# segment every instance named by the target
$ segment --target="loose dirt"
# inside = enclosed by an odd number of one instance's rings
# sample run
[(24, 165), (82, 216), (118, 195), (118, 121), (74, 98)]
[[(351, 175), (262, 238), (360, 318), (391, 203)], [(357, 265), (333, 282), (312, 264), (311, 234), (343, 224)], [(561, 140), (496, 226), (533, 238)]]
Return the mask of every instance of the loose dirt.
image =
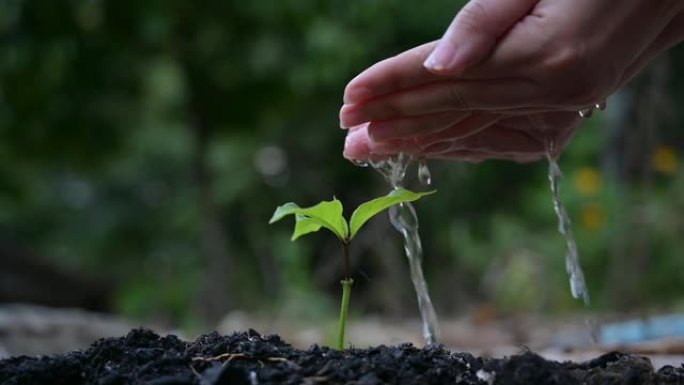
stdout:
[(124, 337), (98, 340), (89, 349), (60, 355), (36, 357), (14, 357), (0, 361), (0, 384), (7, 385), (29, 384), (33, 385), (52, 384), (76, 385), (81, 384), (114, 385), (136, 384), (165, 385), (195, 384), (201, 385), (316, 384), (353, 384), (358, 385), (393, 384), (519, 385), (525, 384), (546, 385), (604, 384), (619, 385), (684, 385), (684, 364), (677, 367), (665, 366), (656, 372), (647, 358), (636, 355), (613, 352), (583, 363), (549, 361), (527, 350), (506, 358), (480, 358), (467, 353), (453, 353), (439, 346), (418, 348), (408, 344), (339, 351), (314, 345), (307, 350), (294, 349), (277, 335), (263, 336), (252, 330), (225, 336), (215, 333), (204, 335), (191, 342), (185, 342), (172, 335), (161, 337), (147, 329), (135, 329)]

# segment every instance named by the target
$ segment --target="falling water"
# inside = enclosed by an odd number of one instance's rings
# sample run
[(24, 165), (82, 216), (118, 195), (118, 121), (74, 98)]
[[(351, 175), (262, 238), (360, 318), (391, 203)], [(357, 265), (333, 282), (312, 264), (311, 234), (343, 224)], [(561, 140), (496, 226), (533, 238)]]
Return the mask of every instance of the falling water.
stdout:
[[(411, 202), (392, 206), (389, 210), (390, 221), (395, 229), (403, 235), (405, 252), (409, 262), (411, 278), (415, 289), (423, 325), (423, 335), (427, 344), (431, 345), (436, 343), (438, 331), (437, 318), (428, 290), (422, 269), (422, 245), (418, 230), (419, 226), (416, 212)], [(382, 174), (394, 189), (402, 187), (407, 167), (413, 158), (409, 156), (402, 153), (393, 157), (384, 160), (371, 163), (372, 167)], [(419, 178), (423, 184), (431, 184), (431, 176), (426, 162), (423, 160), (419, 162)]]
[(425, 159), (421, 159), (418, 164), (418, 177), (421, 184), (426, 185), (430, 185), (431, 183), (431, 174), (427, 164), (427, 161)]
[(583, 300), (585, 306), (590, 306), (590, 298), (589, 293), (579, 259), (579, 254), (576, 242), (571, 227), (571, 222), (566, 210), (561, 201), (560, 197), (559, 186), (563, 176), (559, 166), (556, 160), (553, 156), (553, 141), (547, 141), (547, 158), (549, 162), (549, 170), (548, 175), (552, 196), (554, 208), (559, 221), (558, 230), (560, 234), (564, 236), (567, 246), (566, 261), (566, 270), (569, 276), (571, 291), (574, 298)]

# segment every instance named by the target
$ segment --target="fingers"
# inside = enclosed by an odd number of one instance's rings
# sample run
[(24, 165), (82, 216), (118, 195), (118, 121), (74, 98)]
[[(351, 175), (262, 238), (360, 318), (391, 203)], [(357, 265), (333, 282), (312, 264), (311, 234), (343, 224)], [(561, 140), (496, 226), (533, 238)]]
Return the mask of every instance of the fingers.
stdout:
[(540, 139), (532, 136), (525, 131), (509, 129), (499, 124), (495, 124), (475, 134), (461, 140), (455, 141), (450, 148), (439, 148), (439, 146), (434, 146), (426, 149), (423, 155), (430, 156), (462, 150), (470, 150), (493, 154), (545, 154), (545, 145)]
[[(500, 37), (532, 8), (538, 0), (507, 0), (503, 3), (498, 0), (473, 0), (461, 10), (441, 41), (434, 41), (414, 48), (375, 64), (350, 81), (345, 90), (343, 99), (345, 104), (353, 104), (404, 89), (443, 79), (444, 72), (427, 67), (422, 64), (429, 62), (428, 58), (438, 45), (449, 47), (456, 43), (463, 46), (465, 60), (467, 64), (464, 68), (480, 61), (490, 54), (498, 37)], [(512, 47), (503, 58), (495, 62), (507, 64), (511, 52), (520, 52), (521, 47), (526, 51), (530, 50), (530, 45), (535, 46), (528, 40), (526, 45)], [(489, 64), (487, 71), (479, 71), (473, 75), (480, 77), (495, 77), (501, 70), (502, 66), (494, 66), (494, 71)]]
[(456, 74), (476, 64), (488, 56), (494, 48), (498, 39), (503, 35), (517, 22), (526, 16), (539, 0), (471, 0), (460, 11), (424, 64), (427, 69), (436, 74)]
[(446, 129), (430, 134), (415, 137), (413, 142), (417, 148), (413, 151), (422, 153), (428, 151), (427, 149), (444, 142), (453, 143), (459, 143), (462, 149), (466, 144), (467, 139), (495, 124), (501, 117), (499, 114), (490, 114), (478, 113), (472, 115), (460, 122), (451, 126)]
[(434, 159), (454, 161), (463, 161), (473, 163), (479, 163), (488, 160), (504, 160), (513, 161), (519, 163), (528, 163), (538, 161), (545, 158), (545, 154), (524, 154), (512, 153), (508, 154), (500, 153), (490, 153), (474, 150), (456, 150), (454, 151), (440, 154), (428, 157)]
[(496, 159), (512, 160), (518, 162), (530, 162), (545, 158), (547, 149), (546, 140), (553, 140), (555, 144), (555, 151), (560, 152), (568, 143), (581, 122), (575, 113), (563, 112), (550, 112), (536, 115), (505, 117), (495, 114), (472, 114), (460, 122), (440, 131), (408, 138), (396, 139), (375, 143), (368, 135), (368, 124), (352, 128), (348, 134), (345, 146), (344, 156), (349, 159), (366, 160), (404, 152), (411, 155), (435, 159), (457, 160), (475, 162)]
[(371, 156), (370, 139), (367, 132), (368, 124), (363, 125), (351, 128), (347, 134), (345, 141), (343, 153), (343, 157), (350, 160), (368, 160)]
[(425, 148), (437, 143), (447, 141), (454, 142), (458, 139), (466, 137), (482, 130), (494, 124), (501, 116), (493, 114), (473, 114), (467, 116), (461, 121), (445, 129), (439, 131), (406, 138), (381, 141), (375, 141), (369, 136), (369, 123), (351, 128), (346, 137), (343, 156), (348, 159), (368, 160), (375, 156), (391, 155), (403, 152), (414, 155), (419, 155)]
[(373, 141), (378, 142), (405, 137), (428, 134), (442, 130), (458, 123), (470, 116), (471, 112), (459, 111), (454, 112), (441, 113), (415, 117), (381, 121), (373, 121), (369, 123), (368, 129), (368, 133)]
[(547, 133), (552, 135), (555, 131), (565, 127), (574, 127), (583, 121), (581, 117), (574, 111), (570, 112), (566, 111), (549, 111), (541, 113), (529, 114), (518, 116), (509, 116), (498, 124), (510, 129), (525, 130), (529, 131), (540, 137)]
[[(345, 89), (343, 99), (345, 104), (355, 104), (396, 92), (439, 81), (448, 80), (454, 78), (435, 74), (429, 71), (422, 65), (430, 53), (436, 46), (438, 42), (434, 41), (411, 49), (400, 54), (377, 63), (362, 72), (349, 82)], [(498, 78), (504, 69), (510, 74), (516, 76), (522, 71), (518, 69), (530, 67), (528, 61), (521, 61), (519, 57), (524, 51), (526, 59), (537, 42), (523, 36), (524, 44), (518, 44), (514, 38), (512, 44), (506, 40), (506, 44), (496, 52), (496, 60), (487, 60), (483, 68), (478, 67), (464, 73), (460, 77), (464, 79), (493, 79)], [(516, 37), (522, 33), (516, 32)]]
[(351, 80), (345, 89), (343, 100), (345, 104), (354, 104), (403, 89), (412, 88), (418, 85), (438, 80), (440, 77), (429, 72), (421, 65), (436, 45), (435, 41), (411, 49), (391, 58), (386, 59), (373, 65)]
[(522, 163), (532, 162), (544, 158), (546, 153), (544, 142), (524, 131), (512, 129), (496, 124), (478, 133), (460, 141), (439, 143), (427, 148), (419, 155), (426, 158), (448, 160), (457, 160), (477, 163), (487, 160), (510, 160)]
[(460, 139), (467, 137), (483, 130), (492, 125), (501, 118), (499, 114), (472, 114), (458, 123), (454, 124), (446, 129), (437, 132), (405, 138), (379, 142), (372, 141), (369, 145), (370, 153), (380, 155), (396, 154), (402, 152), (413, 155), (421, 155), (432, 150), (425, 149), (438, 147), (445, 143), (449, 143), (450, 148), (457, 145)]
[(491, 126), (500, 119), (500, 115), (496, 114), (473, 114), (462, 121), (448, 128), (438, 132), (406, 138), (381, 142), (373, 142), (370, 146), (372, 153), (382, 155), (395, 154), (401, 152), (417, 156), (428, 154), (435, 152), (440, 152), (455, 148), (464, 148), (465, 144), (460, 139), (466, 138)]
[(557, 157), (571, 140), (577, 130), (584, 121), (576, 112), (570, 112), (556, 111), (528, 115), (524, 116), (514, 116), (501, 120), (497, 125), (512, 130), (520, 130), (524, 131), (542, 143), (546, 152), (551, 146), (552, 156)]
[(507, 109), (521, 107), (528, 107), (543, 104), (537, 85), (526, 79), (501, 79), (503, 80), (462, 81), (452, 80), (428, 84), (423, 86), (398, 92), (361, 103), (344, 105), (340, 112), (341, 127), (349, 127), (371, 121), (387, 120), (418, 116), (450, 111)]
[(411, 150), (413, 154), (430, 158), (477, 161), (489, 159), (507, 159), (522, 162), (534, 161), (545, 156), (547, 151), (547, 141), (552, 139), (556, 153), (562, 151), (576, 131), (582, 119), (576, 118), (577, 114), (565, 112), (551, 112), (534, 115), (502, 118), (476, 133), (459, 140), (450, 140), (448, 136), (429, 144), (427, 137), (417, 139), (416, 146), (420, 145), (420, 150)]

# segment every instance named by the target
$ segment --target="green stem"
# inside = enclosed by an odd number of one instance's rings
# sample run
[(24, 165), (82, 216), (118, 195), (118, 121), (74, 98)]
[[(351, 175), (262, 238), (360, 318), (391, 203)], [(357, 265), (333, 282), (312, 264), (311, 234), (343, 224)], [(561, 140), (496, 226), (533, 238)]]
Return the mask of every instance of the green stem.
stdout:
[(338, 350), (343, 350), (344, 346), (345, 329), (349, 303), (351, 290), (353, 283), (354, 282), (352, 278), (347, 278), (339, 282), (342, 284), (343, 291), (342, 300), (340, 314), (338, 330), (338, 341), (337, 346)]
[(342, 244), (343, 248), (344, 268), (344, 276), (347, 280), (350, 276), (350, 262), (349, 245), (348, 241), (343, 241)]

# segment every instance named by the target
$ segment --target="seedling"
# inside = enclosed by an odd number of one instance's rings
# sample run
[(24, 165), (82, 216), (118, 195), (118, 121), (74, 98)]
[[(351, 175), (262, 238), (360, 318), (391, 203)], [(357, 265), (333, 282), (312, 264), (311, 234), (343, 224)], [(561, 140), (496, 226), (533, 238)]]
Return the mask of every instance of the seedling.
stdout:
[(291, 202), (278, 207), (269, 222), (271, 224), (278, 221), (288, 215), (295, 215), (295, 225), (292, 237), (293, 241), (304, 235), (318, 231), (322, 228), (326, 228), (336, 235), (342, 244), (345, 270), (344, 279), (340, 282), (343, 288), (338, 331), (337, 349), (342, 350), (344, 346), (345, 327), (350, 296), (353, 280), (350, 275), (350, 269), (349, 244), (364, 224), (375, 215), (394, 205), (417, 200), (424, 196), (434, 193), (435, 191), (417, 193), (398, 187), (385, 196), (377, 198), (362, 204), (352, 213), (349, 223), (343, 216), (343, 207), (340, 200), (324, 201), (312, 207), (302, 208)]

